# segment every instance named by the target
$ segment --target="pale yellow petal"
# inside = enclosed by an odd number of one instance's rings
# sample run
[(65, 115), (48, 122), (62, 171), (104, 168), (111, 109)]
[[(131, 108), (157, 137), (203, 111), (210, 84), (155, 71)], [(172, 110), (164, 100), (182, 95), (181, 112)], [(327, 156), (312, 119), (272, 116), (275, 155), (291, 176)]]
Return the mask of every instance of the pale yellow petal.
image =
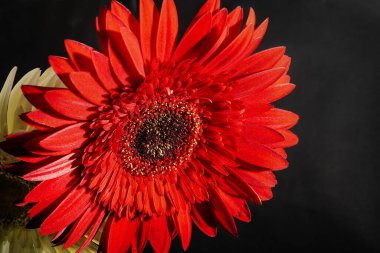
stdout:
[(38, 83), (39, 86), (52, 87), (57, 87), (61, 88), (65, 87), (65, 86), (61, 80), (58, 77), (52, 68), (51, 67), (47, 69), (41, 76)]
[(0, 248), (0, 252), (5, 253), (9, 253), (9, 248), (10, 244), (9, 241), (3, 241), (2, 243), (1, 241)]
[(27, 126), (19, 117), (19, 115), (26, 112), (31, 111), (32, 105), (30, 104), (22, 93), (21, 86), (26, 84), (31, 85), (37, 85), (41, 73), (40, 69), (36, 68), (23, 76), (13, 89), (10, 96), (8, 107), (7, 117), (8, 129), (8, 133), (13, 133), (26, 130)]
[(4, 141), (4, 136), (8, 135), (7, 118), (7, 112), (9, 99), (12, 88), (17, 70), (17, 67), (14, 67), (10, 72), (8, 76), (0, 93), (0, 141)]

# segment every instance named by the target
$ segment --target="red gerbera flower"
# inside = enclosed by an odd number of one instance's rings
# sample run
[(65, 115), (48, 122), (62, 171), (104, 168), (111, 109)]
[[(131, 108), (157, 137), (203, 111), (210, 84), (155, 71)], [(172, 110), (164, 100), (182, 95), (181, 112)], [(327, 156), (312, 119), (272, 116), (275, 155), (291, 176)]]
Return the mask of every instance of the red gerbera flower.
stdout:
[(244, 25), (242, 8), (238, 7), (230, 13), (225, 9), (220, 9), (220, 0), (208, 0), (198, 13), (183, 37), (177, 45), (178, 18), (174, 0), (163, 0), (160, 14), (152, 0), (140, 0), (140, 22), (120, 3), (113, 1), (110, 10), (104, 8), (97, 21), (102, 53), (81, 43), (69, 40), (65, 42), (69, 58), (49, 57), (50, 64), (68, 88), (23, 87), (24, 94), (38, 110), (22, 115), (22, 119), (37, 130), (9, 136), (4, 146), (7, 151), (18, 156), (21, 161), (14, 169), (29, 181), (43, 181), (25, 197), (25, 203), (34, 205), (30, 212), (31, 226), (40, 226), (42, 234), (57, 234), (52, 242), (70, 247), (87, 233), (86, 247), (105, 221), (99, 252), (142, 252), (148, 240), (156, 252), (168, 252), (173, 238), (178, 234), (185, 250), (189, 245), (193, 223), (208, 236), (215, 236), (219, 226), (236, 236), (235, 218), (247, 222), (251, 220), (247, 200), (258, 205), (272, 197), (271, 188), (277, 183), (272, 171), (288, 167), (284, 148), (297, 144), (297, 137), (288, 130), (297, 123), (298, 117), (293, 113), (275, 108), (271, 103), (289, 94), (294, 88), (287, 73), (291, 59), (284, 55), (285, 47), (279, 47), (252, 54), (260, 42), (267, 28), (267, 19), (255, 29), (255, 15), (252, 8)]

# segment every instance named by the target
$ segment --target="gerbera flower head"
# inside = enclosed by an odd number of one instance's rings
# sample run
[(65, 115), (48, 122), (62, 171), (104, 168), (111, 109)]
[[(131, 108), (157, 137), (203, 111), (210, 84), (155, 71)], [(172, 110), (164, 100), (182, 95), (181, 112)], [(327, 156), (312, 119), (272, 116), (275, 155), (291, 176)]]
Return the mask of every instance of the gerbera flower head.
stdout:
[(120, 3), (112, 1), (110, 9), (104, 8), (96, 21), (102, 52), (70, 39), (65, 42), (69, 58), (50, 56), (50, 65), (68, 88), (46, 88), (24, 85), (23, 93), (38, 110), (22, 115), (22, 119), (37, 130), (24, 134), (9, 136), (3, 146), (9, 152), (16, 155), (21, 161), (12, 169), (23, 173), (24, 180), (43, 181), (25, 197), (25, 203), (36, 203), (29, 213), (32, 225), (41, 226), (41, 234), (55, 234), (53, 242), (68, 247), (75, 243), (87, 232), (88, 236), (82, 247), (87, 245), (104, 222), (99, 252), (142, 252), (148, 241), (156, 252), (168, 252), (173, 238), (179, 235), (184, 249), (189, 247), (193, 223), (207, 235), (215, 237), (218, 225), (234, 235), (238, 232), (233, 218), (248, 222), (251, 218), (247, 200), (258, 205), (272, 197), (271, 188), (277, 183), (272, 171), (287, 168), (285, 148), (296, 144), (298, 138), (288, 130), (297, 123), (298, 117), (293, 113), (275, 108), (271, 103), (289, 94), (294, 88), (287, 73), (291, 59), (284, 55), (284, 46), (254, 53), (267, 28), (267, 20), (256, 27), (254, 10), (250, 9), (248, 17), (243, 24), (243, 10), (239, 7), (229, 13), (226, 9), (221, 9), (219, 0), (207, 0), (192, 22), (181, 40), (177, 43), (178, 24), (177, 11), (173, 0), (164, 0), (159, 12), (152, 0), (140, 0), (139, 21)]

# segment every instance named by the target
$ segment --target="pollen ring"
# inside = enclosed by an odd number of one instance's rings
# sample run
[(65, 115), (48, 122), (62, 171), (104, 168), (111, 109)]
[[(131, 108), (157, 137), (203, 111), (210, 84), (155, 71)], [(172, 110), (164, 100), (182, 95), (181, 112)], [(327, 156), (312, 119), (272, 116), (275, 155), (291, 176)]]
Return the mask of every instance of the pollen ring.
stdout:
[(134, 176), (142, 176), (163, 174), (168, 171), (177, 170), (192, 154), (198, 143), (201, 127), (201, 120), (194, 105), (173, 97), (159, 98), (149, 105), (142, 106), (136, 109), (132, 116), (124, 126), (120, 150), (121, 154), (123, 167)]

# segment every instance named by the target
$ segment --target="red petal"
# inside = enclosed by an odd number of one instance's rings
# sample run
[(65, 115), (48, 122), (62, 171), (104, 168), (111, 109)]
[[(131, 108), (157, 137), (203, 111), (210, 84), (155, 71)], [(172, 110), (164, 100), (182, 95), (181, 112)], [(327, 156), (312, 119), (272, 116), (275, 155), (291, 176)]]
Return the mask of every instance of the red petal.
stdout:
[[(5, 142), (0, 142), (0, 148), (6, 148), (7, 146), (9, 147), (15, 145), (22, 145), (25, 141), (26, 140), (40, 136), (43, 132), (44, 133), (43, 131), (35, 130), (34, 131), (26, 132), (22, 132), (14, 133), (10, 135), (5, 136), (5, 137), (7, 141)], [(6, 145), (3, 144), (8, 144)]]
[(253, 170), (245, 169), (243, 165), (243, 169), (236, 169), (237, 173), (249, 184), (252, 185), (259, 183), (265, 186), (270, 187), (274, 187), (277, 183), (276, 177), (275, 176), (271, 170), (262, 170), (262, 168), (261, 168), (257, 170)]
[(215, 237), (217, 233), (217, 230), (216, 226), (217, 226), (213, 213), (212, 209), (210, 207), (210, 203), (208, 202), (201, 202), (203, 203), (193, 205), (192, 208), (192, 219), (199, 229), (208, 236), (213, 237)]
[[(269, 104), (255, 104), (255, 101), (251, 99), (251, 101), (245, 101), (246, 104), (245, 105), (246, 107), (244, 112), (244, 116), (246, 120), (246, 124), (251, 124), (251, 119), (253, 119), (256, 117), (261, 117), (264, 113), (268, 112), (274, 108), (274, 106)], [(254, 104), (249, 104), (249, 103), (253, 103)]]
[[(150, 230), (150, 222), (141, 222), (141, 226), (140, 228), (139, 235), (138, 239), (134, 242), (132, 242), (133, 250), (136, 248), (137, 250), (137, 252), (144, 252), (147, 242), (149, 238)], [(136, 244), (136, 247), (133, 245)]]
[(280, 99), (288, 95), (294, 90), (296, 86), (294, 84), (288, 83), (279, 83), (281, 84), (276, 84), (272, 85), (264, 90), (254, 95), (254, 99), (260, 103), (271, 103)]
[(214, 14), (213, 13), (220, 9), (220, 0), (207, 0), (207, 1), (201, 8), (195, 17), (194, 20), (197, 20), (202, 16), (208, 13)]
[[(42, 222), (41, 220), (45, 219), (48, 214), (52, 212), (57, 205), (57, 203), (56, 205), (57, 199), (51, 199), (53, 198), (46, 200), (40, 202), (35, 205), (29, 210), (29, 215), (27, 215), (31, 218), (31, 222), (34, 224), (37, 222), (39, 224), (35, 227), (40, 227), (40, 226)], [(69, 193), (69, 191), (65, 192), (68, 193)], [(27, 227), (29, 225), (28, 223)], [(33, 225), (34, 228), (35, 225)]]
[(226, 178), (223, 180), (219, 180), (220, 182), (219, 186), (221, 190), (222, 190), (233, 196), (238, 197), (242, 197), (248, 200), (257, 205), (261, 205), (262, 204), (260, 199), (255, 191), (239, 176), (237, 174), (234, 170), (235, 169), (230, 169), (229, 171), (230, 175)]
[(253, 38), (250, 44), (249, 50), (247, 50), (251, 53), (252, 52), (258, 47), (262, 40), (266, 32), (268, 26), (269, 20), (267, 17), (258, 27), (257, 27), (253, 35)]
[(69, 59), (61, 57), (55, 56), (49, 56), (49, 62), (52, 67), (54, 71), (62, 81), (71, 91), (80, 96), (80, 93), (76, 90), (75, 86), (72, 82), (69, 77), (69, 74), (76, 71), (76, 70), (72, 63)]
[(212, 144), (211, 142), (207, 148), (207, 154), (209, 159), (215, 159), (216, 162), (217, 160), (219, 164), (226, 165), (229, 167), (238, 167), (239, 165), (240, 164), (235, 161), (236, 156), (232, 154), (222, 146), (219, 144)]
[(34, 203), (39, 202), (50, 199), (57, 199), (59, 196), (64, 195), (70, 190), (71, 190), (72, 186), (77, 184), (79, 179), (78, 175), (78, 171), (74, 171), (74, 172), (61, 176), (57, 178), (45, 181), (36, 186), (33, 190), (28, 193), (25, 198), (25, 201), (29, 203)]
[[(88, 139), (89, 123), (85, 122), (81, 122), (83, 123), (78, 123), (64, 128), (51, 134), (40, 137), (27, 141), (24, 146), (28, 148), (33, 149), (37, 144), (37, 146), (47, 150), (56, 151), (69, 150), (69, 151), (77, 149), (81, 147), (86, 143)], [(37, 139), (38, 139), (38, 143), (36, 144)]]
[(49, 56), (49, 62), (53, 69), (55, 73), (59, 76), (62, 74), (74, 72), (75, 70), (75, 68), (70, 60), (66, 58), (57, 56)]
[(112, 0), (111, 5), (111, 12), (117, 16), (124, 24), (127, 27), (132, 31), (137, 38), (139, 38), (140, 34), (140, 29), (139, 24), (137, 20), (133, 14), (123, 5), (119, 2), (115, 0)]
[[(67, 191), (60, 196), (56, 199), (50, 199), (43, 201), (42, 201), (32, 207), (29, 212), (29, 216), (31, 219), (27, 225), (26, 224), (26, 228), (39, 228), (48, 215), (52, 213), (67, 195), (70, 191)], [(60, 230), (56, 232), (59, 232), (63, 230), (63, 229)]]
[(133, 63), (139, 74), (144, 77), (145, 75), (144, 64), (140, 48), (138, 39), (129, 28), (121, 28), (121, 34)]
[[(55, 111), (64, 116), (68, 117), (72, 119), (81, 120), (87, 120), (91, 118), (94, 114), (95, 109), (93, 104), (91, 104), (74, 95), (73, 93), (66, 89), (59, 89), (46, 92), (44, 96), (48, 104), (47, 105), (51, 107)], [(23, 91), (26, 96), (26, 87), (23, 87)], [(38, 105), (37, 107), (41, 109)]]
[(273, 149), (278, 155), (282, 156), (285, 160), (287, 158), (287, 154), (285, 150), (286, 149), (280, 148), (275, 148)]
[(59, 88), (55, 88), (45, 87), (26, 85), (22, 85), (21, 88), (24, 95), (31, 104), (37, 108), (42, 110), (44, 112), (55, 117), (63, 117), (65, 116), (61, 115), (54, 110), (53, 109), (47, 102), (44, 96), (47, 92), (54, 91), (61, 91), (65, 89)]
[(207, 153), (203, 153), (202, 156), (206, 158), (202, 159), (201, 158), (198, 162), (200, 168), (203, 167), (209, 173), (211, 173), (217, 175), (217, 176), (222, 175), (227, 176), (228, 174), (227, 170), (221, 165), (220, 165), (219, 161), (215, 161), (211, 162), (210, 161), (207, 157)]
[(159, 20), (157, 36), (157, 43), (156, 45), (157, 57), (161, 62), (169, 60), (171, 56), (173, 49), (174, 49), (178, 31), (178, 17), (176, 7), (173, 0), (164, 0), (162, 5), (160, 18)]
[(83, 188), (78, 188), (70, 192), (70, 193), (54, 211), (55, 212), (51, 213), (41, 226), (41, 234), (45, 235), (60, 231), (65, 228), (73, 222), (83, 214), (87, 209), (90, 205), (90, 201), (92, 197), (92, 194), (88, 193), (85, 187), (81, 187)]
[(285, 52), (285, 47), (275, 47), (277, 48), (273, 48), (262, 51), (255, 54), (254, 54), (241, 62), (243, 63), (239, 64), (239, 65), (237, 69), (239, 74), (245, 74), (243, 75), (255, 73), (270, 69), (271, 68), (279, 61), (284, 54)]
[(192, 231), (192, 224), (190, 216), (191, 215), (184, 210), (178, 213), (174, 219), (176, 223), (176, 226), (180, 236), (183, 248), (186, 251), (188, 248), (190, 243)]
[(104, 216), (105, 218), (106, 213), (105, 209), (101, 209), (101, 213), (97, 215), (97, 219), (91, 223), (93, 223), (93, 226), (90, 232), (87, 236), (87, 238), (80, 248), (78, 249), (78, 253), (83, 251), (92, 241), (95, 235), (98, 231), (100, 226), (102, 223)]
[[(127, 252), (133, 242), (136, 241), (141, 223), (138, 217), (131, 221), (127, 217), (117, 218), (115, 216), (109, 217), (111, 223), (108, 238), (106, 239), (107, 243), (105, 246), (108, 248), (103, 252), (112, 253)], [(99, 251), (102, 252), (104, 251)]]
[(65, 40), (65, 45), (71, 61), (72, 61), (78, 72), (79, 71), (83, 71), (93, 73), (95, 73), (91, 55), (93, 50), (94, 49), (82, 43), (72, 40)]
[(94, 79), (90, 73), (86, 72), (73, 72), (69, 74), (70, 78), (70, 79), (75, 86), (76, 90), (80, 93), (83, 98), (92, 103), (98, 105), (103, 105), (108, 98), (108, 92)]
[(247, 202), (241, 199), (230, 196), (227, 194), (220, 192), (221, 196), (221, 197), (226, 204), (230, 212), (233, 216), (241, 221), (246, 222), (250, 222), (251, 220), (251, 215)]
[(18, 156), (17, 158), (22, 161), (29, 163), (38, 163), (43, 161), (47, 159), (48, 158), (50, 157), (48, 156), (42, 156), (35, 155), (31, 156), (25, 156), (27, 157)]
[(101, 82), (104, 88), (110, 92), (114, 92), (115, 91), (119, 88), (119, 84), (115, 77), (113, 75), (111, 71), (111, 68), (109, 59), (104, 55), (96, 51), (92, 51), (92, 58), (93, 62), (97, 75)]
[(179, 44), (174, 53), (173, 58), (174, 61), (178, 62), (197, 44), (210, 32), (212, 23), (212, 16), (210, 13), (206, 13), (208, 14), (203, 15), (185, 34)]
[(278, 170), (286, 168), (288, 166), (288, 162), (274, 151), (267, 147), (263, 145), (256, 143), (252, 141), (246, 142), (248, 141), (241, 141), (238, 145), (237, 152), (237, 156), (244, 161), (254, 165), (274, 170)]
[(234, 64), (246, 53), (250, 40), (252, 39), (254, 28), (251, 24), (243, 30), (234, 40), (231, 44), (230, 44), (209, 62), (204, 68), (204, 72), (217, 74), (222, 72), (227, 69), (232, 65), (230, 64)]
[(234, 220), (225, 204), (221, 199), (218, 193), (211, 186), (209, 189), (210, 198), (210, 202), (216, 219), (221, 226), (228, 232), (233, 236), (237, 236), (237, 229)]
[(212, 28), (209, 35), (207, 36), (207, 40), (201, 44), (204, 44), (204, 49), (200, 50), (199, 51), (198, 57), (199, 59), (199, 63), (203, 63), (210, 59), (214, 54), (220, 47), (224, 41), (228, 34), (228, 30), (226, 26), (227, 19), (227, 15), (228, 13), (226, 9), (222, 9), (214, 16), (213, 17), (212, 24)]
[(96, 18), (96, 27), (98, 34), (100, 45), (101, 48), (103, 53), (106, 55), (108, 55), (108, 38), (106, 30), (106, 14), (108, 10), (107, 7), (103, 6), (100, 11), (100, 13), (99, 17)]
[(112, 47), (110, 42), (108, 46), (109, 58), (112, 68), (113, 72), (114, 70), (115, 75), (120, 82), (123, 86), (130, 86), (130, 75), (126, 70), (124, 67), (124, 65), (118, 57), (121, 54), (114, 49), (114, 47), (113, 45)]
[(79, 218), (71, 230), (67, 240), (66, 241), (63, 248), (66, 249), (70, 247), (80, 240), (84, 235), (88, 229), (92, 226), (93, 222), (97, 220), (97, 217), (101, 214), (102, 210), (103, 209), (96, 207), (92, 207), (94, 208), (88, 208), (84, 214)]
[(289, 111), (284, 110), (275, 108), (264, 113), (258, 117), (247, 119), (247, 122), (255, 124), (258, 124), (265, 125), (274, 129), (277, 129), (284, 128), (288, 129), (294, 126), (298, 121), (299, 117), (295, 114)]
[(156, 57), (156, 45), (157, 29), (159, 21), (159, 14), (153, 0), (140, 0), (140, 6), (139, 4), (140, 12), (140, 39), (142, 54), (146, 65), (148, 63)]
[(260, 184), (252, 184), (251, 186), (260, 197), (260, 199), (264, 201), (269, 200), (273, 197), (273, 195), (271, 187), (267, 187)]
[(171, 202), (176, 209), (180, 209), (182, 202), (181, 204), (180, 194), (178, 193), (178, 189), (176, 185), (177, 184), (172, 183), (169, 183), (165, 184), (165, 190)]
[(228, 15), (227, 20), (227, 25), (229, 29), (228, 34), (228, 36), (224, 44), (224, 46), (226, 46), (230, 44), (236, 37), (240, 32), (242, 25), (244, 16), (243, 9), (239, 6), (236, 8)]
[(259, 171), (249, 170), (250, 171), (246, 170), (239, 169), (238, 172), (241, 177), (251, 185), (251, 186), (260, 197), (260, 199), (265, 200), (272, 198), (272, 193), (271, 188), (275, 186), (277, 182), (276, 178), (275, 177), (271, 171), (263, 170)]
[(76, 158), (74, 157), (73, 159), (74, 154), (69, 154), (46, 165), (39, 167), (36, 169), (28, 173), (23, 176), (24, 179), (30, 181), (43, 181), (56, 178), (66, 174), (74, 170), (78, 167), (78, 165), (74, 163)]
[(134, 66), (133, 60), (130, 55), (128, 51), (125, 43), (120, 33), (121, 28), (125, 27), (121, 20), (116, 16), (109, 11), (107, 11), (106, 16), (107, 25), (106, 27), (109, 38), (109, 42), (108, 49), (109, 57), (112, 68), (120, 82), (124, 85), (140, 80), (140, 75), (135, 68), (131, 68), (127, 66)]
[(276, 130), (284, 137), (284, 140), (277, 143), (272, 144), (271, 147), (276, 148), (285, 148), (295, 146), (298, 142), (299, 141), (297, 136), (293, 133), (290, 131), (286, 129), (278, 129), (280, 130)]
[(55, 117), (45, 113), (40, 110), (37, 110), (24, 114), (21, 115), (20, 118), (29, 125), (30, 125), (39, 129), (41, 128), (44, 129), (63, 127), (64, 126), (76, 123), (76, 121)]
[(273, 66), (276, 67), (286, 67), (284, 68), (289, 69), (289, 67), (291, 63), (291, 58), (285, 55)]
[(237, 80), (233, 87), (231, 94), (235, 99), (240, 99), (248, 97), (247, 99), (251, 101), (250, 97), (252, 94), (263, 90), (274, 83), (277, 80), (285, 73), (286, 69), (284, 68), (276, 68), (257, 73)]
[(248, 17), (246, 22), (246, 26), (252, 25), (255, 26), (256, 22), (256, 15), (252, 7), (250, 7)]
[(284, 75), (278, 79), (275, 83), (274, 85), (279, 84), (283, 84), (291, 82), (289, 81), (291, 80), (289, 75)]
[(168, 229), (167, 220), (165, 216), (166, 215), (155, 218), (152, 218), (150, 221), (151, 226), (149, 236), (149, 240), (155, 252), (165, 253), (169, 252), (170, 247), (171, 243), (171, 237)]
[(281, 133), (268, 127), (259, 125), (248, 125), (250, 126), (245, 126), (243, 129), (242, 136), (250, 136), (250, 138), (258, 142), (263, 144), (276, 143), (284, 141), (284, 138)]

